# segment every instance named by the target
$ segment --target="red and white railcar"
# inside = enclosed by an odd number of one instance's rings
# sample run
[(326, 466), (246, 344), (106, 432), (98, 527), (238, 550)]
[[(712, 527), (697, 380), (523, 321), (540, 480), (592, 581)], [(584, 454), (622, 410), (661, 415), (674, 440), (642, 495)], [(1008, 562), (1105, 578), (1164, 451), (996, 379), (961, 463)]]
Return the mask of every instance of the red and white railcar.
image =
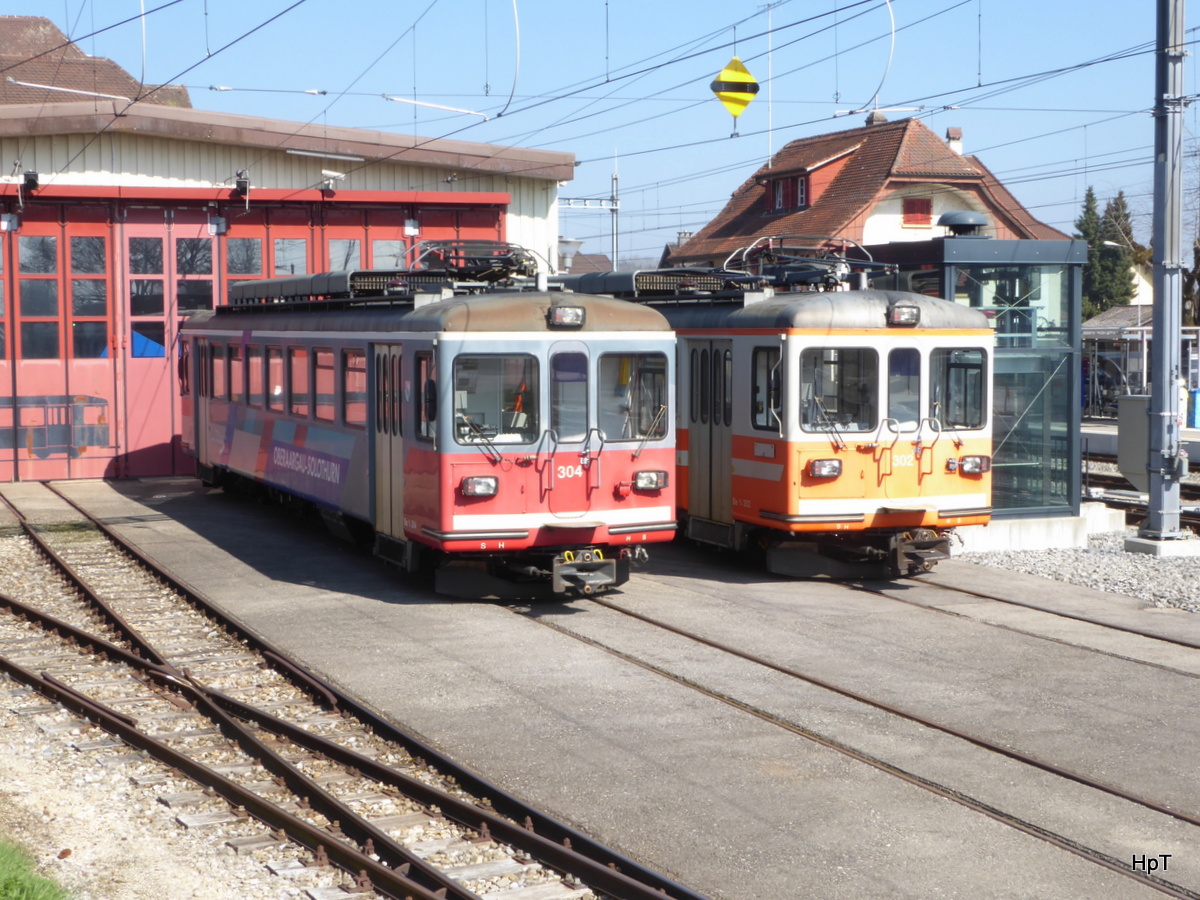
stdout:
[(672, 539), (675, 530), (674, 463), (674, 334), (660, 312), (616, 299), (561, 292), (481, 289), (450, 295), (408, 293), (407, 273), (359, 271), (245, 283), (234, 287), (231, 305), (192, 316), (183, 326), (185, 450), (196, 458), (201, 476), (215, 484), (236, 476), (313, 503), (352, 533), (372, 533), (376, 553), (414, 571), (424, 558), (438, 561), (438, 590), (455, 594), (511, 596), (540, 580), (557, 592), (589, 593), (625, 582), (631, 557), (645, 556), (645, 544)]

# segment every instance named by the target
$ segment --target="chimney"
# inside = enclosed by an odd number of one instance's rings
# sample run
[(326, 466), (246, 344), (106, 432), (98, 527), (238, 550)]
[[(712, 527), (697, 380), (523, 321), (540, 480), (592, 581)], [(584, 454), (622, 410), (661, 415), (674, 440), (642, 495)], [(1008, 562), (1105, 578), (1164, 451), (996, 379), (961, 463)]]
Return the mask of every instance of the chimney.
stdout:
[(962, 129), (959, 127), (948, 127), (946, 133), (946, 141), (950, 150), (957, 155), (961, 156), (963, 151), (962, 138)]
[(677, 234), (677, 242), (680, 246), (690, 239), (693, 235), (693, 233), (689, 231), (679, 231)]
[(878, 109), (872, 109), (868, 115), (866, 121), (867, 126), (874, 126), (884, 124), (888, 121), (886, 115)]

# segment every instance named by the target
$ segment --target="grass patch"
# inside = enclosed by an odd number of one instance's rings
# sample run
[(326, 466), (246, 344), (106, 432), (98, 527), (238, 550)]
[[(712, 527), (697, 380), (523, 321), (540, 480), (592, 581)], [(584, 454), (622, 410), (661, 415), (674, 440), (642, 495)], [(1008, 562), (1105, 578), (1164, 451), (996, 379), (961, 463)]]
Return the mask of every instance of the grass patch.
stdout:
[(70, 895), (61, 887), (51, 880), (37, 874), (34, 870), (33, 860), (24, 849), (14, 844), (0, 840), (0, 900), (68, 900)]

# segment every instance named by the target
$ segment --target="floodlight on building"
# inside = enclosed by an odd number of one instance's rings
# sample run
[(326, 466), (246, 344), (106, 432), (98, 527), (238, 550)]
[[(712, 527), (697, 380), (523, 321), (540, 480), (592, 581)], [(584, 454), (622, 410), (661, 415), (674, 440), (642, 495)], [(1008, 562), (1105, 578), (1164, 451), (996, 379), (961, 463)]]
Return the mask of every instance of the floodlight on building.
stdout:
[(23, 175), (23, 188), (27, 191), (36, 191), (39, 187), (39, 174), (35, 171), (25, 171)]

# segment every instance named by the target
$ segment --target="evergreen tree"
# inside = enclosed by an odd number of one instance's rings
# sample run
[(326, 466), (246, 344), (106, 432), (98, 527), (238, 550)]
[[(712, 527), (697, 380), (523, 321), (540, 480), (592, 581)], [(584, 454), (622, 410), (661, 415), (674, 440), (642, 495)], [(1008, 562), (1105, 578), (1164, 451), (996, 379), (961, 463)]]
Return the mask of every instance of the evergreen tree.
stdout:
[(1103, 241), (1096, 251), (1098, 267), (1098, 283), (1093, 285), (1101, 311), (1119, 305), (1127, 305), (1132, 301), (1135, 288), (1135, 279), (1133, 270), (1135, 246), (1132, 236), (1131, 216), (1122, 190), (1115, 199), (1108, 201), (1102, 218), (1100, 232)]
[(1094, 189), (1090, 185), (1086, 192), (1082, 213), (1075, 223), (1077, 231), (1075, 237), (1086, 242), (1089, 249), (1082, 273), (1082, 317), (1085, 322), (1104, 309), (1098, 305), (1099, 298), (1096, 289), (1099, 266), (1097, 250), (1101, 245), (1101, 219), (1098, 212)]

